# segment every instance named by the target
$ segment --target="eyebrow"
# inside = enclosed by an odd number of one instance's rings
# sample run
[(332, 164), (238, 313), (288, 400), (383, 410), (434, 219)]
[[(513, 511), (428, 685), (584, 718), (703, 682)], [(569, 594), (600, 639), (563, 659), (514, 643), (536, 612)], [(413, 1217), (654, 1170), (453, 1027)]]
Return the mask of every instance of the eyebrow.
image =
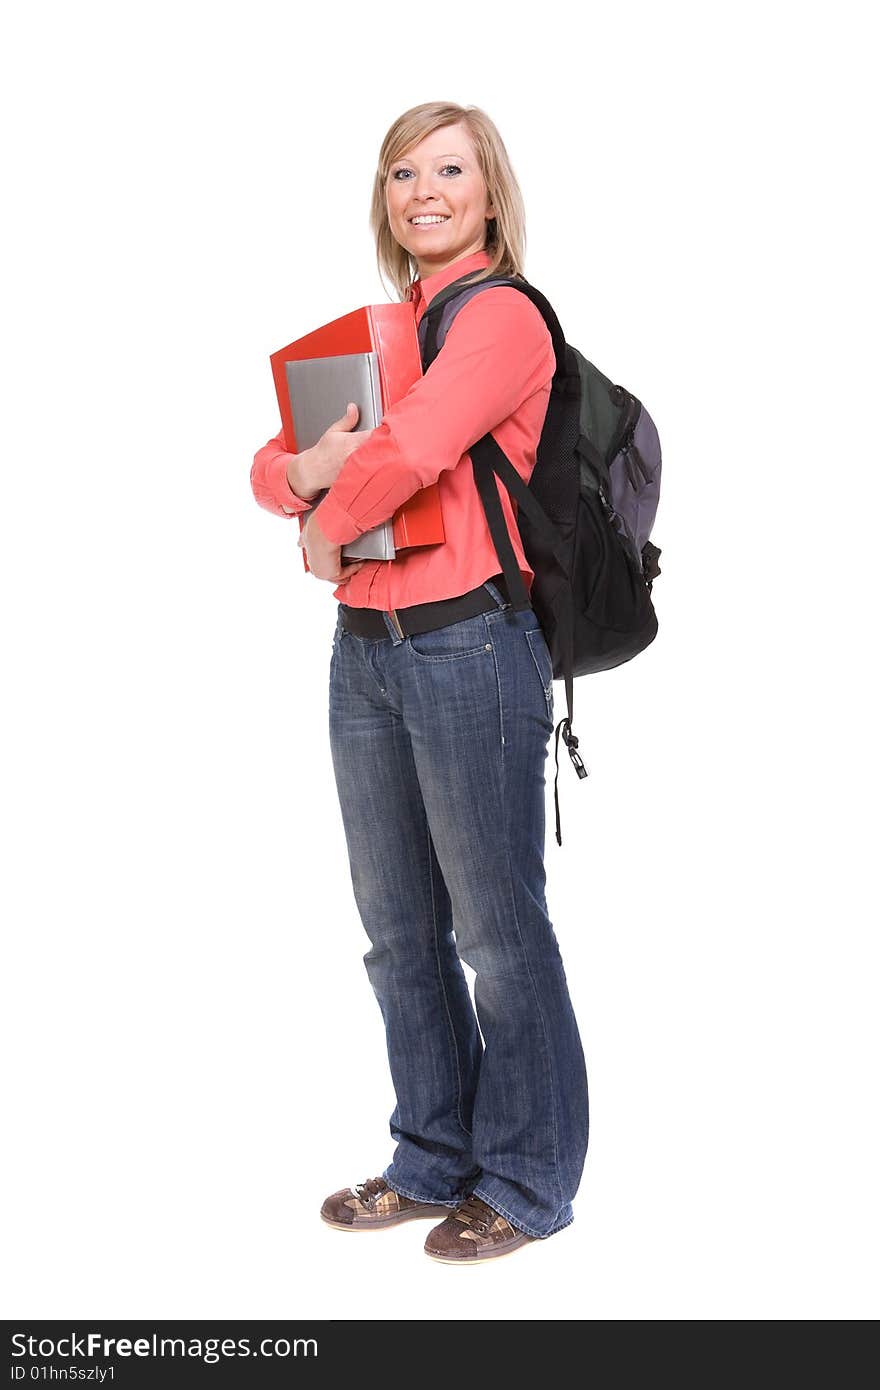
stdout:
[[(465, 162), (465, 158), (458, 154), (445, 154), (432, 157), (435, 159), (445, 159), (454, 158), (459, 159)], [(412, 162), (408, 156), (403, 156), (398, 160), (394, 161), (394, 164), (405, 162)]]

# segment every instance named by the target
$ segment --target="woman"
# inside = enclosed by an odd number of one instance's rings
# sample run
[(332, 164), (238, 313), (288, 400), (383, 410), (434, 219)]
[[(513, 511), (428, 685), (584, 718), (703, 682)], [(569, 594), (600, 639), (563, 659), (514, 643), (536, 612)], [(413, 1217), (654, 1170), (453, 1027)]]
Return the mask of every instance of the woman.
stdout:
[[(330, 489), (299, 537), (314, 577), (335, 583), (339, 602), (330, 669), (328, 731), (357, 907), (371, 944), (364, 961), (383, 1016), (396, 1103), (389, 1125), (397, 1148), (382, 1174), (328, 1196), (320, 1214), (332, 1226), (364, 1232), (422, 1216), (437, 1220), (423, 1247), (435, 1259), (462, 1264), (497, 1257), (568, 1226), (587, 1148), (588, 1098), (582, 1047), (544, 894), (545, 762), (553, 721), (552, 664), (535, 611), (511, 607), (466, 450), (489, 429), (527, 482), (532, 471), (556, 361), (550, 336), (539, 310), (513, 287), (495, 286), (476, 294), (458, 311), (435, 363), (367, 438), (353, 432), (354, 407), (307, 453), (290, 455), (279, 435), (256, 454), (251, 477), (256, 500), (281, 516), (303, 511), (320, 488)], [(462, 275), (521, 274), (525, 238), (521, 195), (499, 132), (480, 108), (430, 102), (409, 110), (392, 125), (381, 147), (371, 217), (380, 267), (401, 297), (413, 299), (417, 324), (436, 293)], [(385, 520), (422, 486), (439, 483), (446, 538), (444, 544), (401, 552), (395, 560), (341, 564), (341, 546)], [(534, 576), (522, 549), (511, 501), (503, 486), (498, 493), (527, 590)], [(474, 968), (475, 1016), (461, 962)]]

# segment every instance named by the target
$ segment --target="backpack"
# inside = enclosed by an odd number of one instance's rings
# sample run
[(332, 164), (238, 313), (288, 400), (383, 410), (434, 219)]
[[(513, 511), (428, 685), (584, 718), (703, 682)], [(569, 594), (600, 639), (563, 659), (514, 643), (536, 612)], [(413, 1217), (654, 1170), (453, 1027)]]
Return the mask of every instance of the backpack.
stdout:
[[(464, 275), (436, 294), (417, 327), (424, 371), (440, 351), (455, 314), (476, 294), (493, 285), (508, 285), (524, 293), (540, 310), (552, 338), (557, 360), (548, 407), (529, 484), (525, 483), (490, 432), (469, 448), (476, 484), (514, 610), (532, 607), (540, 622), (552, 660), (553, 678), (565, 681), (567, 714), (556, 727), (554, 789), (557, 843), (562, 845), (558, 790), (560, 733), (580, 780), (587, 776), (572, 727), (573, 678), (622, 665), (649, 645), (659, 630), (651, 596), (661, 551), (650, 539), (659, 499), (661, 452), (657, 428), (642, 404), (628, 389), (611, 381), (565, 339), (554, 311), (542, 294), (521, 276), (488, 278), (476, 283)], [(494, 478), (499, 478), (512, 497), (523, 550), (534, 575), (530, 596), (516, 562)]]

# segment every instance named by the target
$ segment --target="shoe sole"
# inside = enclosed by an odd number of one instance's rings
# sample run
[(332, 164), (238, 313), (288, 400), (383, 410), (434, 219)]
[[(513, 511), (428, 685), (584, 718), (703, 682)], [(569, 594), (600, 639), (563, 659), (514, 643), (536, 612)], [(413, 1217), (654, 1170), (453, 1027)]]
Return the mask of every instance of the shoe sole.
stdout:
[(334, 1229), (348, 1232), (381, 1229), (402, 1224), (413, 1219), (422, 1219), (429, 1218), (435, 1220), (441, 1219), (439, 1214), (444, 1213), (448, 1214), (449, 1208), (434, 1206), (414, 1207), (404, 1213), (396, 1213), (387, 1217), (350, 1223), (336, 1222), (322, 1215), (321, 1218), (323, 1222)]
[(538, 1238), (523, 1233), (520, 1237), (510, 1242), (503, 1247), (488, 1251), (480, 1255), (472, 1257), (454, 1257), (431, 1252), (429, 1249), (425, 1248), (425, 1254), (430, 1258), (438, 1262), (461, 1266), (467, 1266), (479, 1264), (512, 1253), (527, 1243), (532, 1242)]

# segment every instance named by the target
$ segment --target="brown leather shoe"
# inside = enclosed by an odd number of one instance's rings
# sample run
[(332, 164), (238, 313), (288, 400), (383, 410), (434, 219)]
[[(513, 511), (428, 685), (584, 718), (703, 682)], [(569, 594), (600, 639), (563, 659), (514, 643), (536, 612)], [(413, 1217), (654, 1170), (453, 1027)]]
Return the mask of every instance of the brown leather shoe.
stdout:
[(518, 1230), (481, 1198), (471, 1195), (428, 1234), (424, 1248), (428, 1255), (439, 1261), (457, 1264), (470, 1264), (507, 1254), (536, 1238)]
[(436, 1218), (439, 1213), (450, 1210), (441, 1204), (431, 1204), (418, 1202), (399, 1194), (388, 1186), (384, 1178), (378, 1177), (334, 1193), (325, 1199), (321, 1209), (321, 1217), (327, 1223), (342, 1230), (365, 1230), (382, 1228), (420, 1217)]

